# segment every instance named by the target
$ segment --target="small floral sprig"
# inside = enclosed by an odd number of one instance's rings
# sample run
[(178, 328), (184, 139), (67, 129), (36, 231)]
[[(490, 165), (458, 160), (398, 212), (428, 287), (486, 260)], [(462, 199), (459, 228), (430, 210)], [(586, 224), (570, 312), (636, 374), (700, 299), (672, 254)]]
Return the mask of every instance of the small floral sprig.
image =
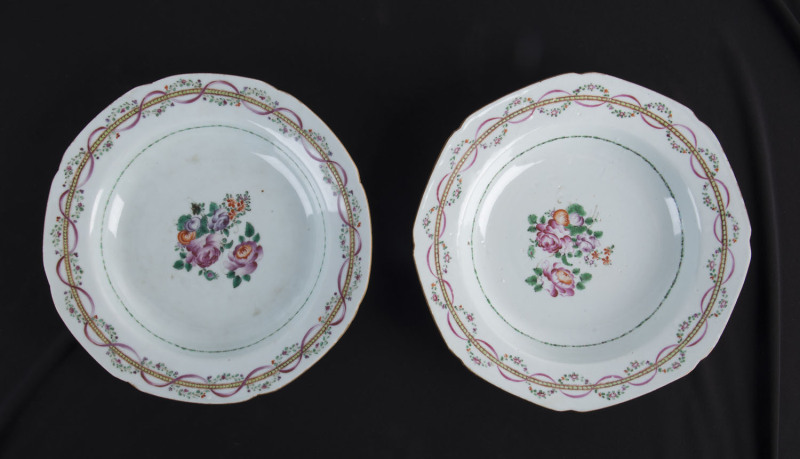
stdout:
[(240, 223), (240, 218), (247, 212), (251, 210), (250, 203), (251, 199), (249, 193), (245, 192), (244, 194), (237, 194), (235, 197), (227, 193), (223, 201), (227, 211), (230, 220), (230, 224), (233, 225)]

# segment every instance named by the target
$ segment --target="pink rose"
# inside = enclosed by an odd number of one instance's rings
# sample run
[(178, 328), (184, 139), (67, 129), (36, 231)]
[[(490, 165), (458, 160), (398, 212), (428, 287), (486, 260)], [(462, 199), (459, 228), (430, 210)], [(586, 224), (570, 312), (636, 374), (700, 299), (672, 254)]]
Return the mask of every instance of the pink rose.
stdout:
[(229, 270), (240, 276), (252, 273), (257, 267), (257, 261), (263, 257), (263, 248), (252, 241), (248, 241), (239, 244), (228, 254), (228, 259), (223, 262), (224, 266)]
[(575, 281), (573, 273), (568, 269), (556, 261), (552, 263), (546, 259), (541, 269), (543, 270), (542, 277), (544, 287), (552, 297), (563, 296), (574, 296)]
[(572, 226), (577, 226), (575, 227), (582, 226), (584, 223), (584, 218), (577, 213), (573, 213), (569, 214), (569, 221)]
[(222, 236), (219, 234), (207, 234), (199, 238), (193, 240), (185, 246), (189, 252), (185, 260), (186, 263), (199, 266), (206, 269), (217, 261), (221, 252), (221, 242)]
[(567, 231), (565, 227), (558, 223), (554, 219), (550, 219), (547, 224), (537, 224), (536, 227), (538, 231), (537, 238), (538, 246), (549, 253), (555, 253), (565, 247), (570, 247), (572, 243), (569, 231)]
[(599, 243), (597, 239), (594, 235), (579, 234), (576, 238), (576, 244), (577, 248), (583, 252), (589, 253), (597, 247), (598, 247)]

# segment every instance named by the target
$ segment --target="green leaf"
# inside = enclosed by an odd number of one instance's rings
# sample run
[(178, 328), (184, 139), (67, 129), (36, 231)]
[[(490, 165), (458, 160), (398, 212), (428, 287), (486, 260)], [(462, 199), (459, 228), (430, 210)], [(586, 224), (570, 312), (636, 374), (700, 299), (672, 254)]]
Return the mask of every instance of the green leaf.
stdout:
[(525, 282), (530, 285), (536, 285), (538, 280), (537, 276), (533, 275), (535, 276), (531, 276), (525, 279)]
[(212, 201), (209, 205), (209, 216), (212, 216), (219, 207), (217, 203), (213, 202)]
[(527, 230), (529, 232), (535, 232), (537, 231), (537, 227), (532, 225), (533, 226), (529, 226)]
[(572, 264), (568, 262), (565, 255), (562, 255), (561, 258), (562, 262), (567, 266), (573, 266)]
[(199, 230), (198, 231), (198, 236), (209, 233), (210, 231), (208, 227), (208, 217), (204, 216), (201, 219), (201, 225)]
[(236, 277), (235, 272), (233, 271), (229, 271), (226, 276), (226, 277), (231, 279), (235, 277)]
[(587, 233), (588, 235), (592, 235), (593, 233), (593, 231), (592, 230), (587, 228)]
[(229, 236), (229, 231), (227, 228), (223, 230), (223, 234), (226, 236)]
[(239, 276), (235, 276), (235, 277), (233, 280), (233, 286), (234, 288), (238, 287), (241, 283), (242, 282), (242, 278)]
[(253, 242), (257, 242), (256, 243), (260, 241), (260, 233), (258, 233), (252, 238)]
[(543, 274), (543, 270), (542, 269), (537, 267), (538, 268), (534, 268), (534, 272), (538, 275), (541, 276)]
[(585, 226), (577, 226), (569, 225), (568, 224), (567, 229), (569, 229), (571, 235), (574, 236), (582, 233), (587, 231), (588, 228)]
[(594, 234), (595, 237), (598, 238), (602, 237), (603, 233), (602, 231), (595, 231)]
[(241, 243), (245, 242), (245, 237), (241, 235), (239, 237), (240, 244)]
[(179, 260), (175, 262), (173, 266), (176, 269), (183, 269), (185, 264), (183, 260)]
[(591, 217), (587, 217), (584, 221), (584, 222), (586, 225), (590, 225), (594, 223), (594, 219)]
[(580, 273), (580, 268), (575, 268), (572, 270), (573, 274), (577, 274)]
[(568, 258), (572, 258), (573, 256), (573, 254), (572, 253), (568, 253), (567, 256)]
[(580, 279), (582, 282), (586, 282), (591, 280), (592, 278), (592, 274), (588, 273), (584, 273), (580, 275)]
[(535, 251), (535, 247), (534, 245), (530, 245), (528, 248), (527, 254), (529, 258), (534, 258)]
[(223, 244), (223, 246), (224, 248), (229, 249), (231, 248), (233, 244), (233, 240), (232, 240), (225, 244)]
[(537, 216), (533, 214), (532, 214), (528, 216), (528, 220), (529, 224), (533, 225), (537, 223)]
[(582, 282), (578, 282), (576, 285), (577, 289), (581, 290), (585, 289), (585, 285)]
[(191, 271), (192, 267), (192, 265), (188, 263), (186, 263), (184, 267), (187, 272)]
[(179, 254), (180, 258), (182, 259), (186, 258), (187, 255), (186, 252), (181, 251)]
[(187, 214), (179, 217), (177, 224), (177, 227), (178, 231), (183, 231), (185, 228), (185, 224), (190, 218), (191, 220), (191, 215)]
[(198, 271), (198, 276), (201, 276), (202, 275), (204, 270), (202, 270), (202, 269)]
[(543, 289), (543, 285), (541, 284), (536, 284), (534, 287), (534, 291), (537, 292), (541, 291)]
[(248, 281), (248, 283), (251, 279), (250, 275), (248, 274), (244, 275), (243, 274), (242, 278), (244, 281)]
[(248, 222), (246, 223), (245, 236), (248, 237), (248, 238), (253, 236), (255, 232), (253, 225), (250, 223)]
[(580, 250), (576, 250), (578, 251), (575, 251), (575, 257), (579, 257), (583, 255), (583, 254)]
[(540, 217), (540, 221), (539, 222), (543, 224), (545, 223), (546, 219), (544, 215)]
[(567, 212), (571, 214), (572, 213), (576, 213), (581, 216), (585, 216), (587, 214), (586, 213), (583, 207), (579, 204), (572, 204), (567, 208)]

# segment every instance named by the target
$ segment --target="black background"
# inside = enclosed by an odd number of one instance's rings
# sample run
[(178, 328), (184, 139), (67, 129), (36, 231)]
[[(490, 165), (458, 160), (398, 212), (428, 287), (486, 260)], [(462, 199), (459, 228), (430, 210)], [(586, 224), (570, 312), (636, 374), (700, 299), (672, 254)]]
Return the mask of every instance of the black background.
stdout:
[[(2, 262), (0, 328), (0, 454), (6, 457), (104, 456), (129, 457), (267, 457), (271, 456), (486, 457), (736, 457), (795, 456), (800, 447), (799, 368), (798, 256), (796, 175), (800, 150), (800, 32), (797, 3), (742, 1), (700, 1), (656, 2), (366, 2), (109, 2), (93, 4), (4, 1), (0, 7), (0, 114)], [(555, 413), (512, 396), (473, 375), (448, 351), (430, 315), (413, 265), (411, 231), (417, 207), (441, 147), (466, 116), (493, 100), (536, 81), (563, 73), (589, 71), (607, 73), (653, 89), (689, 107), (717, 134), (737, 177), (753, 228), (750, 273), (726, 330), (714, 351), (690, 375), (638, 399), (592, 413)], [(144, 394), (108, 374), (73, 340), (53, 307), (40, 257), (48, 189), (66, 147), (94, 116), (130, 88), (187, 71), (225, 73), (260, 79), (296, 96), (325, 121), (345, 145), (357, 165), (370, 202), (374, 241), (372, 273), (367, 294), (350, 329), (325, 357), (285, 389), (231, 406), (203, 406), (166, 400)]]

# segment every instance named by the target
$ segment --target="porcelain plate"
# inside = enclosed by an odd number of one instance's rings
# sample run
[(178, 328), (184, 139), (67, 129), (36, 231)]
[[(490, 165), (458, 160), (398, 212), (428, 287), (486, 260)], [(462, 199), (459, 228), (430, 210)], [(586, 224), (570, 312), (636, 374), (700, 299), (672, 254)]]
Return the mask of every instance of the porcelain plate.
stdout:
[(415, 260), (432, 314), (448, 346), (470, 370), (504, 390), (551, 409), (587, 411), (623, 402), (658, 388), (689, 372), (713, 348), (724, 328), (743, 283), (750, 257), (748, 217), (734, 175), (714, 134), (685, 107), (654, 92), (616, 78), (599, 74), (568, 74), (542, 81), (502, 98), (470, 116), (447, 143), (433, 171), (414, 226)]
[(57, 310), (78, 341), (107, 371), (144, 391), (163, 397), (206, 403), (237, 402), (284, 386), (317, 361), (338, 339), (353, 318), (366, 289), (371, 253), (370, 222), (365, 196), (355, 166), (340, 142), (320, 119), (296, 99), (260, 81), (228, 75), (192, 74), (170, 77), (128, 92), (97, 116), (67, 149), (48, 198), (44, 244), (44, 263)]

